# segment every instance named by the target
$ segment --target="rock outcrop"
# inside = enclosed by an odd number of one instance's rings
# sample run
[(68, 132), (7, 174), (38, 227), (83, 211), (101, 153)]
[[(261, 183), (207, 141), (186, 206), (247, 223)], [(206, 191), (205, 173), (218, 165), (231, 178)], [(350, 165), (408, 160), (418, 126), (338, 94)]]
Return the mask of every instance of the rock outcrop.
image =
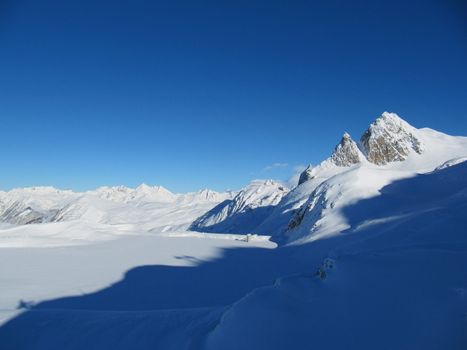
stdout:
[(299, 179), (298, 184), (299, 185), (305, 182), (314, 178), (312, 165), (309, 165), (300, 175)]
[(393, 113), (384, 112), (380, 117), (375, 120), (361, 137), (361, 143), (366, 155), (368, 161), (377, 165), (383, 165), (392, 162), (405, 160), (412, 150), (419, 154), (423, 153), (424, 145), (417, 136), (417, 130), (399, 117)]
[(331, 157), (331, 161), (336, 165), (342, 167), (350, 166), (361, 162), (362, 155), (356, 143), (352, 139), (348, 133), (344, 133), (344, 134), (340, 142), (335, 148), (333, 153)]

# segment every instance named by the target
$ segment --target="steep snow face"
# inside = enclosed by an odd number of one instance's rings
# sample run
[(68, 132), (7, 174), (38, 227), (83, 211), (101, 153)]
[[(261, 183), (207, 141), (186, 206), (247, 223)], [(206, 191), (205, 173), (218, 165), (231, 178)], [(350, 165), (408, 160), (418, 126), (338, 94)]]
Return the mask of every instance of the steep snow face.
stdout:
[(344, 133), (344, 134), (340, 142), (336, 147), (331, 157), (331, 161), (336, 165), (341, 167), (345, 167), (362, 162), (363, 156), (360, 151), (356, 143), (352, 139), (348, 133)]
[(191, 230), (213, 232), (225, 232), (248, 233), (253, 231), (270, 212), (274, 206), (278, 204), (284, 195), (288, 193), (288, 189), (278, 182), (271, 180), (255, 180), (242, 190), (231, 200), (226, 200), (196, 220), (190, 227)]
[(397, 114), (385, 112), (372, 123), (368, 129), (361, 137), (361, 142), (369, 161), (378, 165), (383, 165), (392, 162), (405, 160), (412, 151), (421, 154), (424, 150), (424, 146), (417, 134), (417, 130), (399, 117)]
[(301, 239), (308, 241), (318, 239), (324, 236), (344, 231), (350, 227), (348, 222), (340, 210), (346, 206), (357, 201), (377, 195), (379, 189), (397, 179), (403, 178), (405, 174), (398, 171), (383, 170), (373, 166), (359, 166), (338, 174), (324, 181), (316, 187), (307, 200), (295, 213), (289, 223), (285, 234), (291, 242)]

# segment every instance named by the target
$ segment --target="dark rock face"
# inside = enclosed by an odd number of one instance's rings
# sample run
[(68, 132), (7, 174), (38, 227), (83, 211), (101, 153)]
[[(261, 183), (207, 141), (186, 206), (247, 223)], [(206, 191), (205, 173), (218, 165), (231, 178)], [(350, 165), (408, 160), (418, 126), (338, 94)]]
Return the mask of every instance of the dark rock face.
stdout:
[(419, 154), (423, 153), (423, 143), (415, 136), (416, 130), (407, 123), (401, 119), (395, 114), (385, 112), (382, 116), (377, 119), (365, 132), (361, 138), (361, 143), (366, 153), (366, 156), (369, 161), (377, 165), (384, 165), (390, 162), (401, 161), (405, 160), (412, 150)]
[(336, 147), (331, 157), (331, 161), (336, 165), (342, 167), (350, 166), (361, 162), (360, 152), (356, 143), (352, 139), (348, 133), (344, 133), (344, 134), (340, 142)]
[(299, 179), (298, 184), (299, 185), (305, 182), (314, 178), (314, 176), (312, 170), (313, 169), (311, 165), (309, 165), (300, 175)]

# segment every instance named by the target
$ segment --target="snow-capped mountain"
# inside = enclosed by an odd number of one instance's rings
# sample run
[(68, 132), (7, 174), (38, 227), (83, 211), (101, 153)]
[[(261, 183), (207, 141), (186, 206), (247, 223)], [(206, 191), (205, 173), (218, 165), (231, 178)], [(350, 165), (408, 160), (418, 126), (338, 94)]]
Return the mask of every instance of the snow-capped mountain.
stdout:
[(353, 165), (361, 162), (363, 158), (364, 158), (357, 145), (352, 139), (348, 133), (344, 133), (344, 134), (340, 142), (336, 147), (333, 153), (330, 158), (330, 161), (337, 166), (341, 167), (345, 167)]
[[(224, 349), (345, 348), (372, 349), (382, 342), (389, 349), (466, 349), (467, 282), (465, 272), (467, 261), (467, 181), (467, 138), (450, 136), (430, 129), (416, 129), (394, 114), (384, 113), (364, 132), (360, 142), (355, 142), (346, 132), (327, 160), (304, 170), (297, 186), (290, 191), (278, 182), (255, 180), (239, 193), (204, 190), (185, 194), (174, 194), (161, 187), (142, 185), (137, 188), (107, 187), (83, 193), (44, 188), (22, 189), (0, 193), (1, 212), (4, 218), (24, 223), (42, 223), (2, 228), (0, 238), (3, 289), (0, 295), (0, 324), (0, 343), (10, 348), (84, 348), (92, 346), (116, 349), (149, 348)], [(268, 241), (268, 237), (243, 237), (229, 234), (221, 235), (185, 231), (197, 216), (191, 228), (200, 231), (271, 234), (281, 246)], [(3, 249), (10, 247), (45, 247), (60, 246), (64, 249)], [(85, 250), (73, 245), (88, 244)]]
[(253, 232), (258, 225), (269, 215), (273, 207), (278, 204), (284, 195), (288, 193), (288, 189), (280, 183), (272, 180), (255, 180), (237, 194), (233, 199), (224, 201), (196, 220), (190, 227), (190, 230), (210, 232), (227, 232), (246, 233)]
[[(331, 156), (316, 166), (308, 166), (301, 174), (297, 186), (282, 196), (280, 201), (273, 207), (269, 207), (269, 215), (261, 215), (261, 219), (255, 223), (248, 223), (248, 227), (254, 227), (253, 232), (275, 236), (280, 240), (282, 236), (290, 241), (301, 239), (315, 239), (322, 236), (342, 231), (350, 226), (340, 213), (343, 207), (355, 201), (377, 195), (380, 189), (395, 180), (412, 176), (416, 174), (429, 172), (440, 166), (446, 166), (459, 162), (467, 156), (467, 138), (451, 136), (427, 128), (417, 129), (393, 113), (384, 112), (364, 131), (359, 143), (355, 142), (347, 132), (335, 148)], [(194, 223), (195, 228), (201, 230), (234, 215), (227, 211), (228, 202), (223, 211), (214, 211), (206, 214)], [(216, 225), (217, 232), (235, 232), (235, 220), (228, 226)]]
[(124, 186), (118, 186), (110, 187), (104, 186), (92, 191), (88, 191), (87, 193), (98, 197), (102, 199), (123, 203), (134, 202), (140, 201), (141, 202), (173, 202), (177, 196), (161, 186), (150, 186), (144, 183), (135, 188), (131, 188)]
[[(297, 187), (296, 191), (301, 194), (300, 198), (307, 198), (306, 201), (292, 210), (293, 215), (285, 228), (282, 226), (282, 233), (285, 233), (289, 240), (304, 239), (312, 239), (342, 231), (351, 227), (351, 223), (343, 217), (342, 211), (346, 206), (359, 200), (377, 195), (384, 186), (398, 179), (410, 177), (418, 173), (426, 173), (442, 165), (455, 164), (455, 159), (467, 155), (467, 138), (449, 136), (430, 129), (417, 129), (410, 125), (395, 114), (384, 112), (362, 135), (360, 147), (365, 157), (360, 161), (341, 170), (335, 169), (331, 176), (326, 176), (320, 181), (309, 182), (309, 187), (303, 186), (306, 182)], [(330, 161), (326, 161), (317, 167), (305, 170), (308, 174), (313, 172), (321, 174), (330, 170), (323, 170), (323, 164)], [(288, 197), (283, 200), (287, 204)]]
[(396, 161), (404, 161), (409, 155), (413, 151), (420, 155), (424, 150), (424, 145), (419, 135), (419, 131), (407, 123), (394, 113), (385, 112), (377, 119), (370, 126), (361, 137), (361, 143), (366, 154), (368, 161), (378, 165), (382, 165)]
[(0, 222), (17, 225), (80, 220), (84, 222), (108, 225), (126, 225), (143, 232), (152, 231), (162, 232), (189, 229), (197, 231), (227, 233), (254, 233), (274, 236), (279, 240), (286, 239), (290, 241), (306, 239), (314, 239), (350, 228), (351, 224), (341, 215), (341, 211), (350, 203), (379, 194), (381, 188), (395, 180), (412, 176), (418, 173), (425, 173), (461, 162), (467, 155), (467, 138), (450, 136), (427, 128), (417, 129), (393, 113), (384, 112), (363, 133), (359, 142), (355, 142), (348, 133), (344, 133), (342, 138), (329, 157), (316, 166), (309, 166), (301, 175), (297, 186), (290, 191), (280, 183), (272, 180), (256, 180), (238, 193), (230, 191), (220, 193), (205, 189), (200, 191), (182, 194), (173, 193), (161, 186), (151, 186), (143, 184), (135, 188), (122, 186), (104, 187), (81, 193), (60, 190), (50, 187), (37, 187), (0, 192)]
[(52, 187), (32, 187), (30, 188), (20, 188), (5, 192), (0, 192), (0, 222), (4, 222), (18, 225), (45, 222), (50, 220), (58, 210), (77, 197), (77, 194), (66, 190), (59, 190)]
[(84, 192), (63, 191), (50, 187), (37, 187), (16, 189), (6, 192), (0, 192), (0, 222), (9, 224), (20, 225), (53, 222), (65, 222), (77, 220), (89, 223), (116, 225), (131, 225), (144, 231), (157, 228), (163, 231), (169, 231), (173, 229), (184, 229), (197, 217), (222, 201), (233, 198), (235, 193), (231, 191), (222, 193), (205, 189), (200, 191), (181, 194), (175, 194), (160, 186), (151, 186), (144, 184), (132, 189), (124, 186), (102, 187), (95, 190)]

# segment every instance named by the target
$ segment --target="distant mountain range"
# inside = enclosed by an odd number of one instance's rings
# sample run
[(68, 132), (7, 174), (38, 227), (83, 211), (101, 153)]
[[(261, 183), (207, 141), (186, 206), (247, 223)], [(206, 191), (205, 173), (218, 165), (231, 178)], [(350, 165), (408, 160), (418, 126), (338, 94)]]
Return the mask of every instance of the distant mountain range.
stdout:
[[(104, 224), (132, 224), (140, 226), (142, 230), (160, 229), (164, 231), (186, 229), (196, 217), (218, 203), (231, 198), (236, 194), (232, 192), (226, 192), (220, 193), (206, 189), (195, 192), (180, 194), (175, 194), (160, 186), (151, 186), (143, 184), (134, 189), (123, 186), (109, 187), (102, 187), (92, 191), (82, 192), (75, 192), (67, 190), (59, 190), (52, 187), (36, 187), (15, 189), (7, 192), (0, 192), (0, 221), (7, 224), (20, 225), (81, 220), (89, 223)], [(179, 215), (181, 211), (184, 215)]]

